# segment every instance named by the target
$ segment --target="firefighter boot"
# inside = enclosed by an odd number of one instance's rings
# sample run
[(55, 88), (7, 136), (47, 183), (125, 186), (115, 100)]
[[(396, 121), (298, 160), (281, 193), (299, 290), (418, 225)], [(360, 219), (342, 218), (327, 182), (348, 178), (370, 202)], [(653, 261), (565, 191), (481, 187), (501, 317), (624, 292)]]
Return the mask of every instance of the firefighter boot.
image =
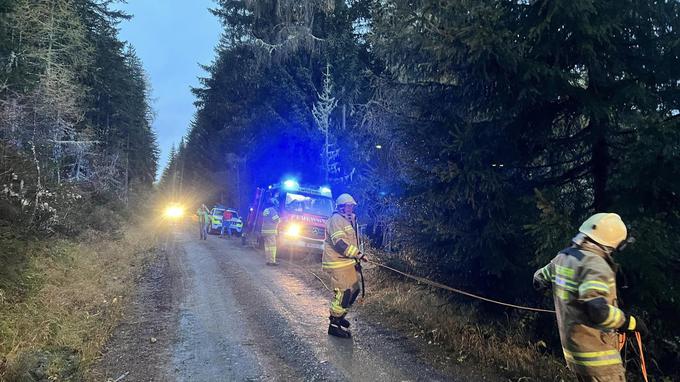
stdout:
[(351, 338), (351, 332), (348, 330), (346, 330), (341, 327), (337, 324), (331, 323), (329, 326), (328, 330), (328, 334), (334, 336), (341, 338)]
[(349, 328), (351, 324), (350, 323), (346, 318), (345, 320), (345, 315), (341, 315), (343, 316), (337, 317), (329, 316), (329, 320), (331, 321), (331, 324), (335, 324), (341, 327), (348, 328)]

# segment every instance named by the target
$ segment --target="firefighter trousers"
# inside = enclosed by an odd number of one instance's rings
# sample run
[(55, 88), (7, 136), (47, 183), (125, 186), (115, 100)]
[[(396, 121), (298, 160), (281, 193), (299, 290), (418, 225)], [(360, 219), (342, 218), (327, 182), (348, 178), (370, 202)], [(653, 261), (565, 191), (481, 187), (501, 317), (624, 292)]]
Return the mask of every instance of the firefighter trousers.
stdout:
[(342, 317), (347, 313), (348, 309), (354, 302), (358, 296), (361, 289), (359, 275), (354, 266), (348, 266), (343, 268), (333, 269), (328, 269), (331, 281), (331, 285), (334, 294), (330, 304), (330, 315), (334, 317)]
[(592, 376), (582, 375), (576, 374), (578, 382), (625, 382), (625, 377), (624, 373), (619, 373), (605, 376)]
[(202, 239), (202, 240), (207, 238), (207, 225), (204, 221), (200, 221), (199, 219), (199, 231), (200, 239)]
[(263, 237), (264, 245), (265, 255), (268, 263), (276, 263), (277, 246), (276, 239), (276, 235), (266, 235)]

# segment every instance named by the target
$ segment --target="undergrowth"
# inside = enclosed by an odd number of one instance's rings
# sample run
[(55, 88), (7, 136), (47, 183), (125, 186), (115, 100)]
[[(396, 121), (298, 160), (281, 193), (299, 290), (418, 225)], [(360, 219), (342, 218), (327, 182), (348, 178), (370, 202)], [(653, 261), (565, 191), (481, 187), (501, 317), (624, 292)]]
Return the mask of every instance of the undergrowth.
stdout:
[(93, 231), (86, 232), (76, 239), (46, 239), (31, 241), (6, 234), (0, 238), (3, 260), (8, 266), (0, 275), (0, 380), (24, 381), (43, 380), (82, 380), (83, 372), (98, 358), (101, 349), (122, 313), (124, 301), (131, 295), (135, 278), (153, 253), (155, 242), (148, 230), (130, 226), (119, 231), (117, 235), (106, 235)]
[(485, 317), (474, 307), (455, 303), (447, 296), (436, 292), (429, 288), (385, 274), (382, 270), (373, 269), (367, 272), (366, 278), (370, 280), (370, 292), (367, 296), (365, 307), (370, 313), (379, 314), (389, 320), (390, 324), (403, 330), (415, 337), (424, 338), (429, 343), (442, 349), (448, 356), (448, 362), (479, 366), (514, 381), (571, 381), (572, 377), (561, 359), (550, 353), (543, 341), (531, 342), (526, 334), (525, 326), (529, 320), (518, 317), (507, 317), (501, 322), (494, 322)]

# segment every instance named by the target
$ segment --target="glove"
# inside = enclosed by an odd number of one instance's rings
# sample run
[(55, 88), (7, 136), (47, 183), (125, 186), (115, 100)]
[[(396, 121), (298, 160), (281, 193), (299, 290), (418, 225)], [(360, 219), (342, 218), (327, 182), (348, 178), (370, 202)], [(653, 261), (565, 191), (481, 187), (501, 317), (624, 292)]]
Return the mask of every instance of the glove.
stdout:
[(623, 324), (618, 330), (619, 332), (623, 332), (631, 334), (638, 332), (643, 336), (646, 336), (650, 333), (646, 325), (642, 320), (631, 315), (627, 317)]

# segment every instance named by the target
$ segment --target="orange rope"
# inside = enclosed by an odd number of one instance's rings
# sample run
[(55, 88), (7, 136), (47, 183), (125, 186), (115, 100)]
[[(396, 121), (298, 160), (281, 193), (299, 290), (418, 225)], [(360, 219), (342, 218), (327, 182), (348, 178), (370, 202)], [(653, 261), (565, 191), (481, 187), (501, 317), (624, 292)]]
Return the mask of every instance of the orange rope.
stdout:
[(648, 379), (646, 365), (644, 356), (643, 352), (643, 348), (642, 344), (641, 335), (639, 332), (635, 332), (635, 334), (637, 342), (640, 355), (641, 368), (642, 372), (645, 382), (648, 382)]

